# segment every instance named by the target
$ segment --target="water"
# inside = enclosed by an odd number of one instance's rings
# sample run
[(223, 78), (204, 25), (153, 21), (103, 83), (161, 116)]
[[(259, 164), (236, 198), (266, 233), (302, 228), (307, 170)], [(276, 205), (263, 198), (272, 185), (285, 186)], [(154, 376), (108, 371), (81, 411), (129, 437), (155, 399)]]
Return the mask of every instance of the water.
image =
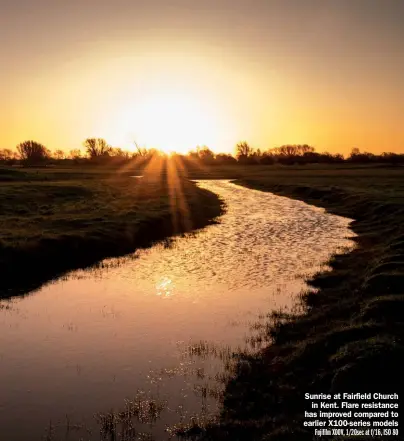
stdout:
[[(218, 194), (227, 203), (227, 211), (218, 225), (210, 226), (197, 234), (175, 239), (170, 249), (160, 245), (135, 253), (131, 258), (105, 261), (106, 268), (72, 272), (64, 279), (48, 285), (29, 296), (0, 304), (0, 431), (2, 439), (9, 441), (41, 440), (45, 436), (66, 440), (100, 440), (100, 425), (92, 416), (97, 413), (125, 409), (125, 399), (132, 400), (131, 408), (138, 415), (136, 429), (153, 435), (156, 441), (169, 439), (165, 427), (187, 420), (193, 413), (214, 414), (218, 411), (215, 391), (220, 387), (213, 377), (223, 370), (223, 357), (191, 357), (195, 345), (199, 352), (223, 355), (231, 348), (244, 347), (252, 325), (273, 309), (294, 307), (299, 292), (306, 287), (303, 279), (321, 269), (331, 253), (352, 245), (348, 219), (326, 214), (324, 210), (290, 199), (237, 186), (227, 181), (200, 181), (198, 185)], [(209, 347), (201, 346), (198, 342), (209, 342)]]

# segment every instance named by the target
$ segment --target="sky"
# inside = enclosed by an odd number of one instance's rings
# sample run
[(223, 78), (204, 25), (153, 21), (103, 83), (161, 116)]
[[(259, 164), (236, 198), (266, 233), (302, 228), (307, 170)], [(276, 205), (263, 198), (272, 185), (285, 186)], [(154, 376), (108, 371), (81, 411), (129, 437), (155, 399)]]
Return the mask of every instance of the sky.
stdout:
[(237, 141), (246, 140), (254, 147), (264, 149), (286, 144), (307, 143), (322, 151), (348, 153), (354, 147), (375, 153), (385, 151), (404, 152), (404, 133), (402, 117), (404, 113), (404, 2), (400, 0), (203, 0), (69, 0), (0, 0), (0, 96), (2, 108), (0, 122), (0, 148), (14, 148), (21, 140), (34, 139), (52, 149), (79, 149), (86, 137), (104, 137), (112, 146), (133, 149), (135, 140), (141, 146), (184, 152), (199, 145), (206, 145), (215, 151), (232, 152)]

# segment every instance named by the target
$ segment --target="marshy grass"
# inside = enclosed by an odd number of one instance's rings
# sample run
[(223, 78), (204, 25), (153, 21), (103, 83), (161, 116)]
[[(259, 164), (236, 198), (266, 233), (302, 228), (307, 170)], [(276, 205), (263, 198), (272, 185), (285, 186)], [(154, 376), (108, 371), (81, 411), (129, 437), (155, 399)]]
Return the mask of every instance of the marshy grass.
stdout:
[(167, 409), (167, 402), (159, 399), (148, 396), (145, 392), (139, 391), (138, 392), (133, 400), (125, 400), (125, 404), (124, 409), (117, 411), (112, 410), (107, 413), (99, 413), (95, 415), (95, 417), (101, 428), (101, 433), (107, 435), (116, 432), (119, 424), (122, 428), (122, 430), (130, 431), (134, 431), (133, 423), (135, 419), (137, 423), (152, 425), (158, 420), (163, 410)]
[(167, 432), (173, 437), (177, 437), (177, 439), (185, 439), (193, 441), (198, 441), (205, 432), (207, 428), (217, 424), (219, 420), (217, 416), (209, 415), (193, 415), (187, 422), (179, 423), (167, 428)]
[(143, 391), (137, 391), (133, 399), (125, 399), (122, 409), (112, 409), (107, 412), (99, 412), (93, 415), (94, 421), (99, 429), (97, 433), (92, 426), (90, 428), (88, 423), (80, 422), (74, 422), (67, 414), (64, 421), (56, 422), (58, 423), (50, 422), (44, 437), (44, 441), (52, 441), (71, 440), (77, 441), (94, 440), (94, 435), (101, 441), (155, 441), (151, 433), (140, 427), (145, 425), (151, 428), (157, 421), (163, 411), (167, 410), (167, 403), (166, 401), (150, 395)]
[[(182, 405), (170, 405), (170, 397), (162, 398), (158, 391), (154, 393), (150, 391), (138, 390), (131, 399), (125, 399), (122, 406), (94, 414), (92, 421), (78, 422), (67, 415), (64, 420), (56, 422), (52, 421), (46, 429), (45, 441), (92, 441), (96, 439), (100, 441), (158, 441), (162, 439), (173, 440), (188, 439), (197, 440), (204, 429), (218, 422), (217, 405), (223, 402), (225, 386), (234, 372), (236, 364), (233, 358), (233, 350), (227, 345), (222, 346), (208, 341), (179, 342), (178, 347), (181, 361), (178, 366), (156, 370), (150, 370), (147, 377), (151, 384), (156, 384), (163, 381), (177, 377), (181, 377), (185, 379), (190, 392), (200, 401), (201, 410), (196, 413), (191, 413)], [(177, 415), (178, 423), (171, 425), (166, 425), (165, 430), (167, 437), (162, 438), (154, 433), (154, 429), (167, 412)], [(195, 361), (220, 360), (223, 364), (222, 371), (206, 372), (205, 368)]]
[(190, 357), (190, 358), (195, 357), (203, 359), (210, 358), (217, 358), (221, 360), (229, 360), (232, 358), (234, 351), (229, 345), (222, 346), (205, 340), (200, 340), (200, 341), (193, 343), (187, 345), (184, 350), (183, 355)]

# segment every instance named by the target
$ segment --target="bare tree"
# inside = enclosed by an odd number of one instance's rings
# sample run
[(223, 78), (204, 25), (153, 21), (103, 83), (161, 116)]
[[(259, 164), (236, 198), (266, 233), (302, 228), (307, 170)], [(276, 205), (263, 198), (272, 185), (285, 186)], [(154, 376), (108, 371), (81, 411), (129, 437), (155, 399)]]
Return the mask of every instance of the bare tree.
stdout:
[(1, 149), (0, 152), (0, 161), (9, 161), (15, 159), (16, 155), (16, 152), (14, 152), (10, 149)]
[(130, 153), (127, 151), (119, 147), (112, 147), (109, 155), (117, 159), (122, 160), (129, 159), (130, 157)]
[(59, 149), (57, 150), (53, 153), (53, 157), (57, 160), (61, 160), (65, 159), (66, 155), (65, 157), (65, 152), (63, 150)]
[(253, 149), (252, 148), (246, 141), (242, 141), (236, 145), (236, 156), (238, 160), (245, 158), (247, 158), (253, 153)]
[(308, 154), (316, 152), (315, 151), (314, 147), (313, 147), (306, 144), (302, 145), (297, 145), (296, 148), (296, 154), (299, 155), (303, 155)]
[(106, 139), (100, 138), (87, 138), (84, 142), (84, 146), (90, 158), (95, 158), (105, 156), (109, 156), (110, 152), (111, 152), (111, 148), (105, 140)]
[(30, 141), (25, 141), (17, 145), (17, 150), (19, 154), (22, 161), (29, 163), (33, 163), (42, 162), (49, 158), (50, 154), (49, 150), (43, 145), (35, 141), (29, 140)]
[(80, 149), (71, 149), (69, 153), (69, 157), (72, 159), (80, 159), (82, 157), (82, 153)]
[(279, 153), (281, 156), (292, 157), (297, 155), (297, 150), (296, 146), (292, 145), (284, 145), (280, 147), (279, 148)]
[(313, 147), (306, 144), (300, 145), (301, 144), (296, 145), (292, 145), (288, 144), (289, 145), (284, 145), (272, 149), (269, 151), (275, 155), (276, 155), (287, 158), (294, 158), (292, 157), (307, 155), (315, 152), (315, 149)]
[(148, 157), (149, 155), (149, 151), (148, 149), (144, 147), (140, 147), (136, 141), (134, 141), (135, 147), (136, 147), (136, 151), (134, 154), (135, 157)]

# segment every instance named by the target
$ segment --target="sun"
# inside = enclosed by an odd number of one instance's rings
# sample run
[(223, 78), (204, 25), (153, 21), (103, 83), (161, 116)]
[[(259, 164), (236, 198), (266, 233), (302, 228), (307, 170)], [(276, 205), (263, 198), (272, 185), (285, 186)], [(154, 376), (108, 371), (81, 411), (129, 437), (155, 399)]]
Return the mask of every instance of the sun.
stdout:
[(164, 84), (157, 88), (154, 84), (139, 95), (134, 99), (129, 99), (125, 102), (121, 102), (114, 108), (109, 110), (111, 117), (104, 120), (102, 132), (107, 140), (112, 144), (121, 146), (126, 149), (136, 149), (134, 142), (143, 147), (156, 149), (166, 153), (186, 153), (200, 145), (206, 145), (213, 150), (220, 148), (222, 134), (225, 126), (223, 122), (225, 113), (219, 111), (218, 99), (205, 90), (201, 89), (194, 85), (194, 87)]
[(219, 130), (217, 122), (209, 105), (203, 97), (196, 94), (179, 90), (156, 91), (145, 98), (139, 117), (138, 128), (140, 136), (152, 146), (166, 153), (174, 152), (181, 153), (185, 153), (199, 144), (208, 144), (214, 142), (219, 134)]

